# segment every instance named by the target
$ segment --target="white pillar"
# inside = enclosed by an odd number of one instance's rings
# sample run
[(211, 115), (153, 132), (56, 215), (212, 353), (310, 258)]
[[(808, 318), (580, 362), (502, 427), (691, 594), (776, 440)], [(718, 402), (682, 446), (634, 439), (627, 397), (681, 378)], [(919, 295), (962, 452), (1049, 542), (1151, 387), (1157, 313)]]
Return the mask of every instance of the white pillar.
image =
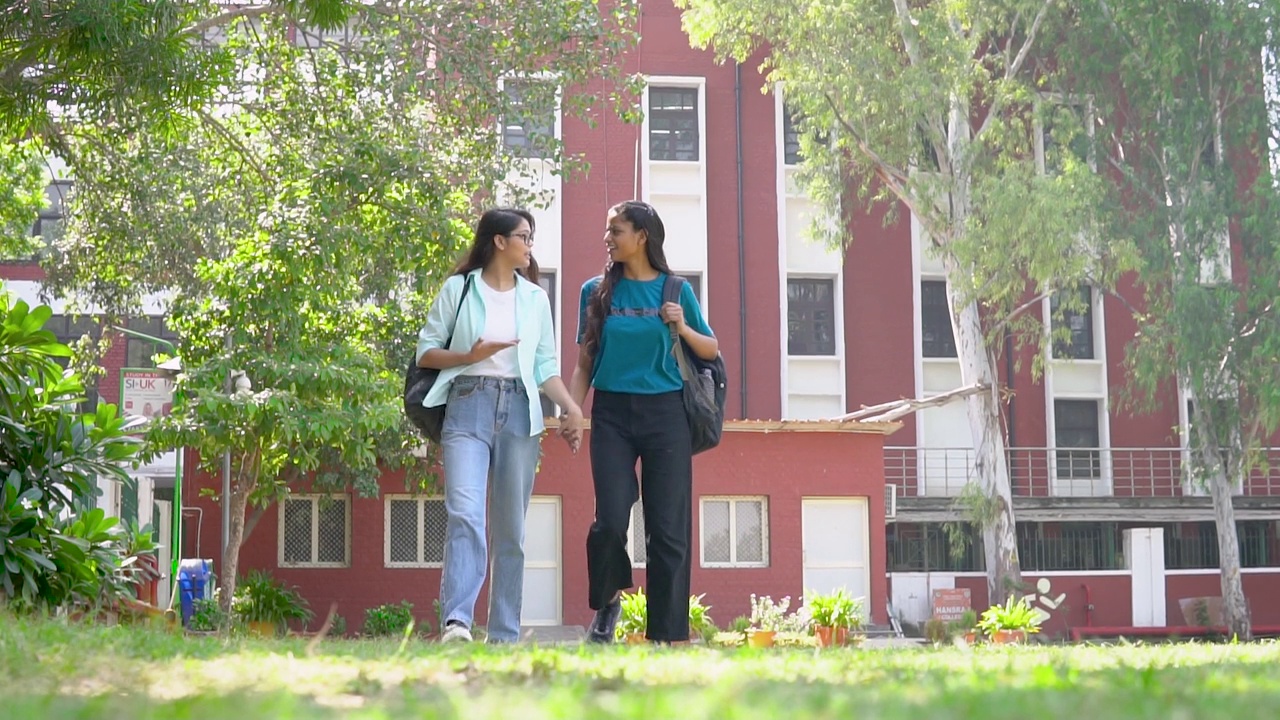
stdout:
[(1136, 528), (1123, 531), (1126, 564), (1131, 573), (1132, 587), (1131, 597), (1132, 609), (1132, 624), (1137, 627), (1166, 627), (1166, 589), (1163, 528)]

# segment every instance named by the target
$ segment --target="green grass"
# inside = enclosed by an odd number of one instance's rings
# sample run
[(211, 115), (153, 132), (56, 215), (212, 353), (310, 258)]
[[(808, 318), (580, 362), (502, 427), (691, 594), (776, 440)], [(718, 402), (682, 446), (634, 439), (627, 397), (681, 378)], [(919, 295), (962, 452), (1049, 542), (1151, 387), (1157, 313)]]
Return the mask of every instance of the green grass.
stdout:
[(1280, 644), (1240, 645), (1182, 645), (829, 651), (627, 647), (495, 648), (392, 641), (325, 641), (309, 656), (305, 639), (260, 640), (249, 638), (190, 637), (137, 628), (110, 628), (18, 620), (0, 614), (0, 717), (61, 719), (68, 718), (380, 718), (535, 719), (544, 718), (788, 718), (872, 718), (926, 720), (981, 718), (1098, 720), (1103, 719), (1280, 718)]

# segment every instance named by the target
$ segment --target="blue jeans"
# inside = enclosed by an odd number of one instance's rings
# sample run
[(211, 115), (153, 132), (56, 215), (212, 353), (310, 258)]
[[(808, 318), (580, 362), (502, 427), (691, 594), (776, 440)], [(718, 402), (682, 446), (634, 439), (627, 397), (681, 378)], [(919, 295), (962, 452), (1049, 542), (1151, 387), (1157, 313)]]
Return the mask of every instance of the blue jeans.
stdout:
[(478, 596), (485, 579), (489, 556), (486, 544), (486, 495), (490, 519), (488, 534), (492, 547), (487, 637), (494, 642), (513, 642), (519, 639), (524, 563), (524, 532), (526, 515), (540, 453), (540, 436), (530, 436), (529, 397), (520, 380), (462, 375), (454, 380), (447, 403), (442, 439), (447, 520), (441, 591), (442, 619), (471, 626)]

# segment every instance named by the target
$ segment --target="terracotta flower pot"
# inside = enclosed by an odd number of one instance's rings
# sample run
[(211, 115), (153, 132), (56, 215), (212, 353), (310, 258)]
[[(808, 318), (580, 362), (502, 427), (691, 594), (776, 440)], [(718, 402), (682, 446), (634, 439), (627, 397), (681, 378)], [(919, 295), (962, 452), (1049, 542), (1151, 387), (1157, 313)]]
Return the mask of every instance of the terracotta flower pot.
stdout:
[(966, 643), (970, 645), (976, 644), (979, 639), (979, 635), (975, 632), (970, 631), (965, 633), (963, 637)]
[(1025, 642), (1027, 635), (1025, 631), (1019, 630), (998, 630), (990, 637), (993, 644), (1016, 644)]
[(267, 623), (261, 620), (251, 620), (248, 624), (248, 628), (250, 632), (263, 638), (275, 638), (275, 623)]
[(757, 647), (761, 648), (768, 647), (774, 647), (776, 632), (771, 630), (749, 630), (747, 634), (747, 642), (750, 647)]
[(645, 634), (642, 632), (635, 632), (625, 634), (625, 643), (631, 645), (638, 645), (646, 642)]
[(814, 630), (814, 634), (817, 639), (819, 647), (824, 647), (841, 646), (847, 644), (848, 638), (848, 629), (843, 627), (821, 626), (815, 626)]

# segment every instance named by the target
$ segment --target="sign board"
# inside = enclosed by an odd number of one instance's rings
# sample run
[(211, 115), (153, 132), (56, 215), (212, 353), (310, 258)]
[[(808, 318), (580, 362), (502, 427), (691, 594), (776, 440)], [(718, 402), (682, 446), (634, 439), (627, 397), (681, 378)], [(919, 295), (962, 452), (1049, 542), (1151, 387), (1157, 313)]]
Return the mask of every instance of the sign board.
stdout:
[(944, 621), (959, 620), (965, 612), (971, 610), (971, 591), (967, 588), (932, 589), (932, 617)]
[(139, 415), (151, 419), (169, 414), (172, 404), (174, 382), (170, 373), (158, 370), (122, 369), (121, 412), (124, 416)]

